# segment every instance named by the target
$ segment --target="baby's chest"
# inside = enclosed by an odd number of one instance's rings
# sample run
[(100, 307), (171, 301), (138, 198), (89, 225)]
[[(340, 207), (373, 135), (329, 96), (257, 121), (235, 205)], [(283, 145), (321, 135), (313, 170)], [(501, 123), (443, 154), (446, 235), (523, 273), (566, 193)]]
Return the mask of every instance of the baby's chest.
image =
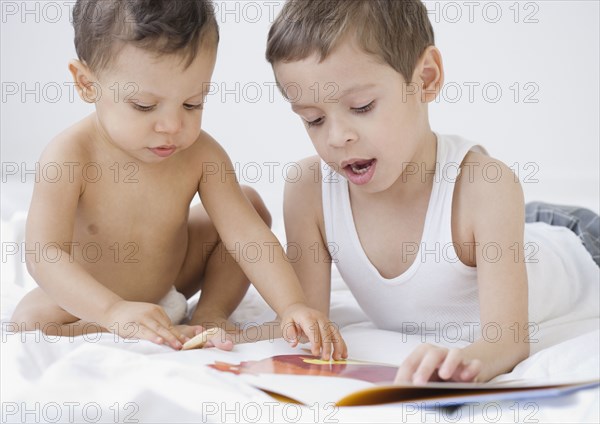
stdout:
[(139, 181), (131, 183), (87, 185), (85, 190), (80, 199), (77, 211), (76, 224), (80, 236), (108, 241), (120, 239), (143, 243), (158, 240), (171, 238), (174, 233), (179, 233), (187, 224), (190, 203), (195, 192), (192, 188), (186, 189), (183, 185), (172, 185), (161, 182), (147, 181)]

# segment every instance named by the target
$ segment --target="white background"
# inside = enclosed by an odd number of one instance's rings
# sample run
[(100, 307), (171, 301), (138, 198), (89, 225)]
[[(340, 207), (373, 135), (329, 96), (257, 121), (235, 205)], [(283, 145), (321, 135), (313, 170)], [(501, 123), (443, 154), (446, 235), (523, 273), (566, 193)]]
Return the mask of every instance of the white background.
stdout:
[[(491, 154), (518, 171), (528, 200), (580, 204), (599, 211), (599, 19), (600, 7), (597, 1), (478, 2), (474, 1), (441, 2), (427, 1), (436, 36), (436, 43), (443, 55), (447, 84), (440, 102), (432, 104), (430, 112), (432, 127), (437, 132), (459, 134), (483, 144)], [(264, 57), (267, 31), (282, 1), (216, 1), (221, 37), (218, 60), (214, 76), (219, 92), (209, 96), (205, 109), (204, 128), (220, 142), (239, 166), (241, 182), (253, 186), (262, 194), (279, 227), (281, 223), (285, 165), (315, 153), (300, 121), (273, 87), (273, 74)], [(6, 219), (14, 210), (25, 210), (28, 206), (34, 177), (24, 169), (32, 169), (46, 143), (56, 134), (94, 110), (71, 93), (67, 61), (75, 57), (70, 12), (74, 3), (69, 1), (2, 1), (1, 48), (2, 99), (1, 103), (2, 215)], [(7, 175), (6, 170), (13, 170), (16, 163), (17, 175)]]

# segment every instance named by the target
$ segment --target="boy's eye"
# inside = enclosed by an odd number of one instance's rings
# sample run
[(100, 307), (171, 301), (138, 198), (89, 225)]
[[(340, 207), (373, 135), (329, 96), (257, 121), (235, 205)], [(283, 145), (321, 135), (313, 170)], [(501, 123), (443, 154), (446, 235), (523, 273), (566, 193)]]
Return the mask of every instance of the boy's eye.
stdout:
[(141, 104), (132, 103), (132, 106), (137, 110), (145, 112), (148, 112), (154, 109), (155, 107), (155, 105), (147, 106), (139, 105)]
[(357, 113), (364, 113), (370, 111), (374, 106), (374, 102), (376, 101), (373, 101), (368, 104), (364, 106), (357, 108), (352, 108), (353, 111)]
[(201, 103), (197, 105), (188, 104), (184, 104), (184, 108), (187, 110), (194, 110), (203, 109), (203, 103)]
[(323, 119), (324, 118), (320, 117), (318, 119), (311, 121), (305, 121), (307, 125), (308, 129), (309, 128), (313, 126), (317, 126), (322, 124), (323, 123)]

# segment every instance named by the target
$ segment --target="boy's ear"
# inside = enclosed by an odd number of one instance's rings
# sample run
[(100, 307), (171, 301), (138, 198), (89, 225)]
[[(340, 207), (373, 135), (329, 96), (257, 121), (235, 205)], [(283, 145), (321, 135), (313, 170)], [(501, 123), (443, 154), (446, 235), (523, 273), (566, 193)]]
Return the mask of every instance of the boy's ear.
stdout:
[(416, 67), (413, 81), (418, 82), (421, 87), (421, 98), (424, 103), (428, 103), (434, 100), (440, 92), (444, 82), (444, 73), (442, 59), (440, 51), (434, 46), (429, 46), (421, 56)]
[(93, 73), (86, 64), (78, 60), (73, 59), (69, 61), (68, 66), (69, 70), (72, 75), (77, 90), (82, 100), (88, 103), (94, 103), (99, 99), (100, 91), (100, 87), (96, 81)]

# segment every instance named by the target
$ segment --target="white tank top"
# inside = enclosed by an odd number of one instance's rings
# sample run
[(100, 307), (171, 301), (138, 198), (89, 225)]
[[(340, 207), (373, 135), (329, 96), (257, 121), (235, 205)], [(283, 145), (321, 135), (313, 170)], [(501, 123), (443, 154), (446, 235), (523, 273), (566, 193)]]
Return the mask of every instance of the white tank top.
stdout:
[[(486, 153), (484, 148), (460, 137), (437, 134), (436, 170), (418, 253), (410, 267), (399, 276), (389, 279), (383, 277), (368, 258), (361, 245), (353, 219), (347, 180), (323, 162), (322, 198), (325, 230), (328, 249), (343, 279), (364, 311), (378, 328), (416, 334), (439, 332), (457, 335), (457, 339), (472, 341), (480, 335), (480, 322), (477, 277), (477, 269), (464, 264), (459, 260), (453, 245), (451, 230), (451, 217), (454, 188), (460, 165), (469, 150)], [(528, 253), (532, 262), (527, 264), (529, 284), (530, 321), (538, 322), (571, 311), (575, 303), (586, 303), (586, 296), (598, 296), (598, 268), (576, 235), (566, 228), (550, 226), (544, 223), (526, 224), (525, 239)], [(586, 314), (598, 315), (597, 301), (586, 308)], [(549, 289), (550, 282), (552, 287), (558, 287), (559, 293)]]

